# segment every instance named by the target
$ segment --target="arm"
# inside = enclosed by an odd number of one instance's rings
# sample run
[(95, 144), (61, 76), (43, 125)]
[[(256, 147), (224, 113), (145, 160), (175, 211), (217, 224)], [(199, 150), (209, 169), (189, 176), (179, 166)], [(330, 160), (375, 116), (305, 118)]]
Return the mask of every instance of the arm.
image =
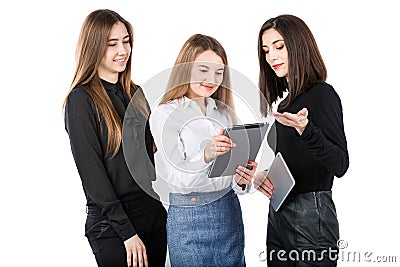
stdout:
[[(204, 186), (209, 186), (212, 180), (206, 179), (208, 169), (213, 159), (217, 156), (226, 153), (232, 146), (230, 139), (225, 136), (220, 131), (220, 135), (213, 136), (211, 142), (208, 136), (204, 136), (204, 132), (197, 135), (196, 124), (191, 124), (192, 118), (198, 116), (197, 113), (191, 113), (190, 109), (179, 110), (179, 106), (177, 109), (172, 105), (165, 104), (155, 109), (150, 117), (150, 126), (159, 154), (158, 158), (163, 162), (156, 164), (158, 174), (168, 180), (170, 184), (177, 186), (178, 184), (182, 188), (194, 188)], [(242, 193), (243, 189), (237, 184), (234, 190)], [(190, 131), (182, 133), (182, 124)], [(243, 179), (242, 184), (247, 180)], [(192, 138), (193, 142), (188, 141)], [(165, 168), (161, 168), (162, 164)]]
[(149, 120), (150, 128), (157, 148), (158, 158), (163, 162), (156, 164), (156, 173), (168, 181), (171, 186), (178, 187), (193, 187), (193, 182), (200, 178), (203, 174), (204, 170), (208, 168), (210, 164), (204, 162), (204, 151), (200, 145), (196, 148), (194, 146), (188, 147), (189, 144), (184, 144), (181, 137), (180, 130), (183, 124), (191, 118), (191, 114), (186, 114), (179, 110), (175, 109), (175, 106), (167, 104), (155, 108), (150, 116)]
[(332, 89), (326, 89), (324, 93), (320, 96), (319, 110), (314, 111), (314, 113), (318, 112), (318, 114), (314, 114), (314, 119), (308, 123), (303, 133), (300, 138), (306, 145), (308, 149), (317, 161), (336, 176), (341, 178), (346, 172), (349, 165), (349, 157), (347, 149), (347, 143), (344, 129), (342, 107), (339, 96)]
[(274, 113), (276, 120), (285, 125), (294, 127), (297, 131), (300, 139), (306, 146), (317, 162), (338, 177), (342, 177), (348, 169), (349, 163), (349, 158), (347, 148), (347, 143), (344, 131), (342, 108), (339, 96), (330, 88), (324, 88), (317, 99), (313, 100), (317, 103), (313, 103), (315, 107), (312, 119), (308, 120), (308, 109), (303, 109), (296, 114), (284, 113)]
[(270, 199), (273, 197), (274, 191), (274, 186), (266, 175), (267, 171), (265, 170), (266, 171), (261, 171), (256, 173), (254, 177), (254, 187)]
[(247, 165), (251, 168), (247, 168), (243, 166), (238, 166), (236, 170), (236, 174), (233, 177), (232, 186), (233, 190), (239, 195), (242, 195), (247, 193), (251, 190), (254, 185), (253, 184), (253, 177), (255, 177), (255, 173), (257, 169), (258, 165), (258, 163), (257, 162), (249, 161)]
[[(252, 183), (252, 179), (256, 170), (259, 165), (255, 162), (250, 162), (249, 160), (248, 164), (249, 168), (242, 166), (237, 166), (236, 173), (233, 177), (232, 182), (232, 188), (237, 194), (242, 195), (248, 193), (251, 189)], [(214, 160), (218, 156), (222, 155), (226, 153), (236, 146), (228, 137), (224, 135), (224, 131), (225, 130), (221, 129), (218, 135), (212, 137), (211, 141), (207, 145), (204, 150), (204, 162), (208, 163)]]
[(69, 136), (73, 156), (86, 194), (102, 211), (102, 215), (106, 216), (114, 229), (124, 241), (136, 234), (135, 230), (128, 218), (116, 194), (110, 181), (103, 163), (104, 159), (100, 140), (100, 136), (96, 113), (91, 98), (83, 88), (79, 88), (73, 90), (70, 94), (67, 101), (65, 109), (65, 126)]

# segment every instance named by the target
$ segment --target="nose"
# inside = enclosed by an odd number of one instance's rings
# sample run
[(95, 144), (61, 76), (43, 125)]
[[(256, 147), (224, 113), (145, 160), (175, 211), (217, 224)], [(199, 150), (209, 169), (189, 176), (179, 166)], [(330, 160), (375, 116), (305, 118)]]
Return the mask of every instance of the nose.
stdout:
[(121, 55), (125, 55), (129, 53), (130, 51), (130, 47), (129, 42), (127, 46), (126, 44), (122, 42), (118, 44), (118, 54)]
[(205, 76), (205, 82), (209, 83), (210, 84), (216, 84), (216, 76), (213, 72), (212, 74), (212, 71), (210, 71), (207, 74), (206, 78)]
[(277, 52), (273, 49), (271, 49), (268, 53), (267, 55), (266, 53), (266, 59), (270, 61), (276, 60), (277, 58)]

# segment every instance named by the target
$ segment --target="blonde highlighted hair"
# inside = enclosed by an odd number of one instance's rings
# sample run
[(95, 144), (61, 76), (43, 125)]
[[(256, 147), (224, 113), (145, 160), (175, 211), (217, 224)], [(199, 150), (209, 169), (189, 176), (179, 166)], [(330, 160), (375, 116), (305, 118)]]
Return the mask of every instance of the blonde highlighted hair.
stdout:
[(190, 87), (190, 83), (192, 64), (199, 55), (204, 52), (210, 50), (214, 52), (222, 59), (224, 66), (224, 73), (222, 83), (216, 91), (211, 97), (217, 101), (217, 105), (221, 106), (224, 104), (230, 107), (233, 112), (234, 106), (232, 93), (230, 89), (231, 81), (226, 53), (222, 45), (217, 40), (212, 37), (200, 34), (195, 34), (187, 40), (181, 49), (176, 60), (170, 75), (166, 91), (160, 103), (160, 105), (175, 99), (178, 99), (186, 95)]

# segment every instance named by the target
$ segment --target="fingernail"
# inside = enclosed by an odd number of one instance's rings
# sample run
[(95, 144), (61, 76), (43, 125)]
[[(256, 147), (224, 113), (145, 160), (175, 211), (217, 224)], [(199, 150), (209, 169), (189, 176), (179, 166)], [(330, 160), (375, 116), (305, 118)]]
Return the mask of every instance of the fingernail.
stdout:
[(234, 143), (232, 143), (232, 147), (236, 147), (236, 144)]

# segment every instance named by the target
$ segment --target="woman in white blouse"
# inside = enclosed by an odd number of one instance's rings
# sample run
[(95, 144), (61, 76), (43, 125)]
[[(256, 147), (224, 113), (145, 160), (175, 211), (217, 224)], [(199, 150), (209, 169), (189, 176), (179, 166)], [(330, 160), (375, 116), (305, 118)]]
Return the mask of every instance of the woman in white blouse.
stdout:
[(167, 234), (171, 266), (245, 266), (244, 251), (244, 235), (241, 209), (237, 194), (247, 193), (258, 163), (250, 162), (252, 171), (240, 165), (236, 171), (236, 175), (213, 178), (208, 178), (208, 171), (214, 158), (227, 152), (235, 145), (229, 138), (223, 135), (223, 128), (236, 123), (233, 105), (233, 98), (230, 89), (230, 77), (225, 50), (219, 42), (212, 37), (196, 34), (189, 38), (183, 46), (172, 69), (166, 91), (158, 107), (154, 109), (150, 117), (150, 127), (158, 150), (156, 158), (156, 168), (158, 176), (166, 180), (170, 186)]

